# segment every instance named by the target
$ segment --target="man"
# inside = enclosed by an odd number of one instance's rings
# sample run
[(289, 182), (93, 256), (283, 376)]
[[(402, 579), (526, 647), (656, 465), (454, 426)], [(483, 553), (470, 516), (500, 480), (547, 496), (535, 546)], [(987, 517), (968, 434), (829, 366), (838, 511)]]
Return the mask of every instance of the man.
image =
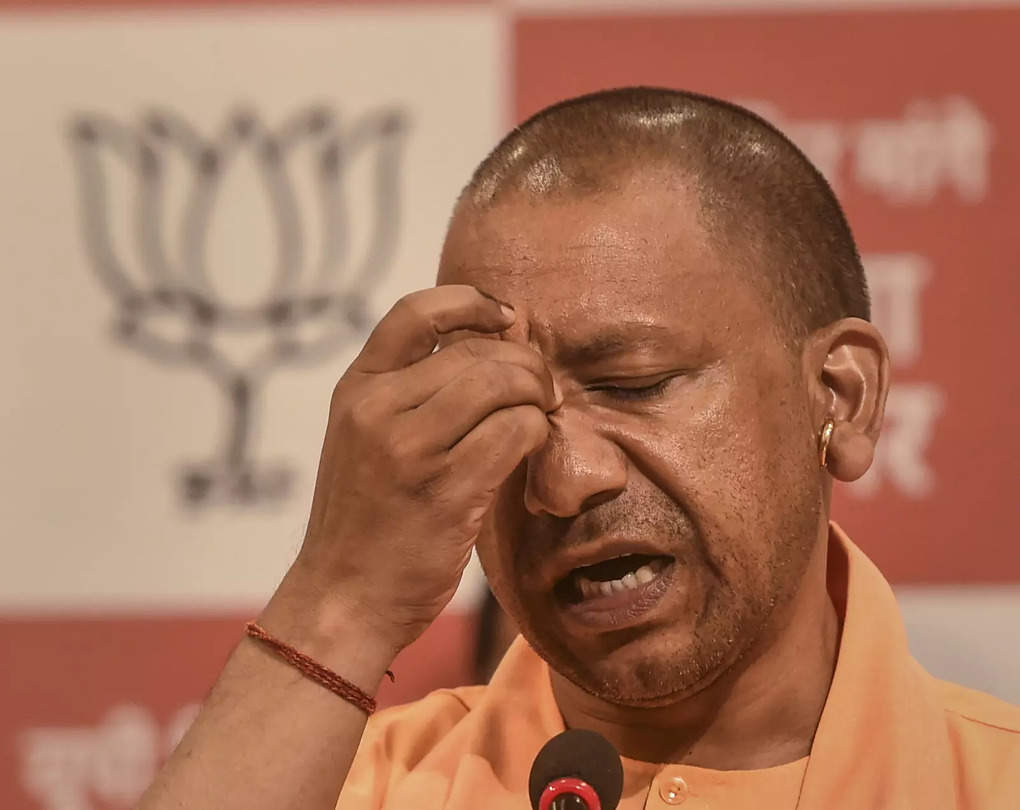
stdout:
[[(440, 262), (439, 287), (407, 296), (383, 319), (335, 390), (308, 530), (302, 550), (259, 620), (262, 637), (241, 642), (195, 724), (141, 805), (145, 808), (332, 808), (391, 808), (525, 808), (527, 772), (542, 742), (566, 727), (595, 729), (625, 757), (623, 808), (1015, 808), (1020, 806), (1020, 709), (931, 678), (910, 658), (892, 594), (880, 574), (829, 519), (832, 480), (855, 480), (870, 467), (888, 385), (888, 351), (869, 319), (866, 282), (848, 225), (828, 185), (797, 149), (772, 127), (740, 108), (693, 94), (638, 88), (585, 96), (545, 110), (511, 133), (481, 165), (457, 205)], [(487, 686), (441, 692), (366, 721), (365, 702), (398, 651), (418, 637), (449, 600), (475, 546), (493, 590), (522, 633)]]

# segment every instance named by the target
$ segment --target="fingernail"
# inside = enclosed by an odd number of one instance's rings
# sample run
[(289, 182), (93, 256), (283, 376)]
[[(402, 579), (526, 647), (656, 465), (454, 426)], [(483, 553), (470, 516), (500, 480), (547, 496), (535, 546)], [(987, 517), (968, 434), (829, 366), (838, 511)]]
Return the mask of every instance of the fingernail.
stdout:
[(554, 409), (559, 408), (563, 402), (563, 396), (562, 391), (555, 377), (553, 377), (552, 382), (554, 401)]
[(511, 306), (507, 304), (501, 303), (500, 308), (505, 317), (509, 320), (515, 320), (516, 316), (515, 310)]

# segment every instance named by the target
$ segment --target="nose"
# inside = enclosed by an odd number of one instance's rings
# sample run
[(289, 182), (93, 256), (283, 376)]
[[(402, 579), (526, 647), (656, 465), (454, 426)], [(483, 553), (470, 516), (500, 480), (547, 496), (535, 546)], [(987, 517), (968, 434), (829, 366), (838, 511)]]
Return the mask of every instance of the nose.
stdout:
[(562, 408), (550, 417), (552, 424), (548, 440), (538, 451), (528, 458), (524, 498), (526, 510), (537, 516), (571, 517), (616, 497), (625, 489), (627, 481), (627, 459), (618, 445), (598, 433), (597, 426), (584, 415)]

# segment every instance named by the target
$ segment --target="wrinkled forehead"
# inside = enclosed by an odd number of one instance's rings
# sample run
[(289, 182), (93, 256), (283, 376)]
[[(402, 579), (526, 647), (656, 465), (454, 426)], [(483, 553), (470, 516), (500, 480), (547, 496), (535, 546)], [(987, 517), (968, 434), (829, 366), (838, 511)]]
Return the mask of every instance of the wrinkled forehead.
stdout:
[(522, 195), (483, 210), (467, 207), (458, 211), (451, 224), (440, 267), (438, 283), (469, 283), (513, 305), (526, 317), (530, 329), (545, 334), (550, 341), (559, 337), (583, 339), (586, 333), (602, 332), (607, 325), (625, 323), (686, 333), (718, 325), (719, 310), (742, 295), (738, 274), (728, 271), (700, 223), (693, 194), (681, 188), (665, 188), (635, 179), (626, 188), (575, 198), (544, 199)]

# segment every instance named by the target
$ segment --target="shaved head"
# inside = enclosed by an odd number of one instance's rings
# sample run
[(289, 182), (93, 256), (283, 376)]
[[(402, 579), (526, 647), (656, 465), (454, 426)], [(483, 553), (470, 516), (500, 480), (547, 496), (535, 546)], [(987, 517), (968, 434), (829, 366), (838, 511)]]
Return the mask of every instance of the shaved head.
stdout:
[(568, 100), (542, 110), (512, 131), (477, 168), (457, 207), (484, 211), (523, 194), (544, 201), (610, 194), (621, 189), (633, 172), (652, 170), (692, 191), (700, 206), (698, 219), (720, 254), (731, 257), (734, 269), (756, 283), (774, 309), (779, 330), (796, 340), (845, 316), (869, 319), (869, 299), (863, 268), (848, 222), (829, 184), (798, 148), (772, 125), (740, 106), (685, 91), (640, 87), (604, 91)]

